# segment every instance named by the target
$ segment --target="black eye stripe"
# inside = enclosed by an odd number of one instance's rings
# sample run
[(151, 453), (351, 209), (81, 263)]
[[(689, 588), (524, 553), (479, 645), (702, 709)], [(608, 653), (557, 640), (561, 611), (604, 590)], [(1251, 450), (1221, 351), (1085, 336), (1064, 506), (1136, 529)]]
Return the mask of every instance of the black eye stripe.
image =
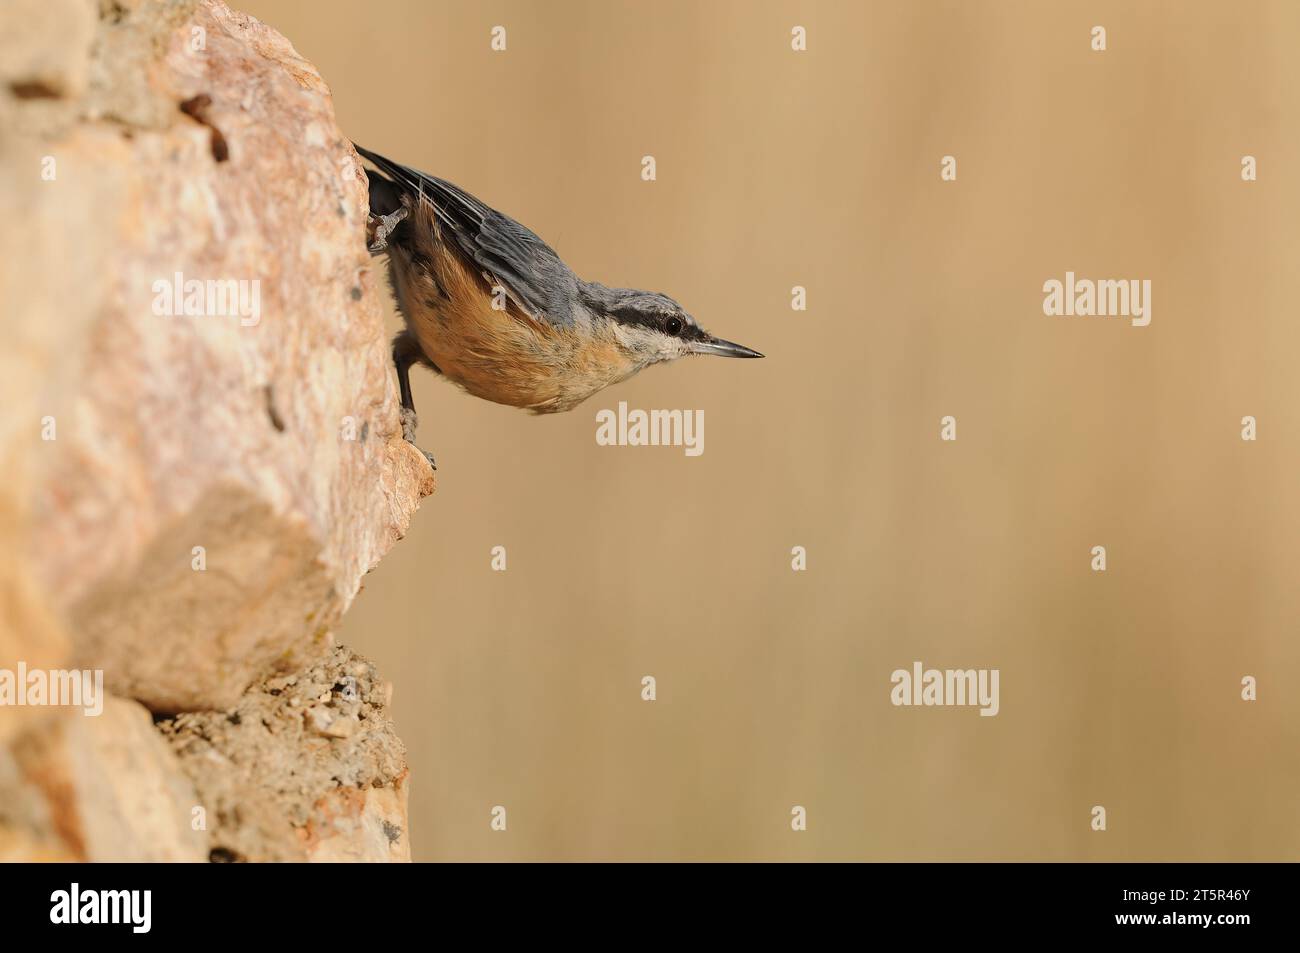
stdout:
[(672, 335), (690, 339), (700, 336), (699, 328), (677, 315), (649, 312), (625, 306), (609, 313), (612, 317), (621, 324), (638, 326)]
[(622, 308), (612, 312), (612, 316), (622, 324), (637, 325), (650, 328), (658, 327), (657, 316), (632, 308)]

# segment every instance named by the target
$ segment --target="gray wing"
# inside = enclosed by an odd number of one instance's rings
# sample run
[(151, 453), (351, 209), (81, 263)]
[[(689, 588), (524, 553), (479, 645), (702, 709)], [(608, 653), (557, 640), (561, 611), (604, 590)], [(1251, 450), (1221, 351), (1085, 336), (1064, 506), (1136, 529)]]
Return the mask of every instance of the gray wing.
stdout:
[(359, 146), (356, 150), (408, 193), (429, 200), (443, 229), (465, 255), (500, 281), (511, 295), (536, 317), (557, 324), (569, 324), (573, 320), (571, 310), (578, 280), (554, 251), (536, 234), (510, 217), (493, 209), (452, 183), (399, 164)]

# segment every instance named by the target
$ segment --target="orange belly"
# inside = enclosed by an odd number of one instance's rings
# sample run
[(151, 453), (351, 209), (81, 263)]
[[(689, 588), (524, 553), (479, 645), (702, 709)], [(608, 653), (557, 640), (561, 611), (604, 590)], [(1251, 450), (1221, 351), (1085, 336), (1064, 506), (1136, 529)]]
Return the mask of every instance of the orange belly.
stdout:
[(631, 362), (616, 345), (612, 335), (559, 327), (528, 315), (502, 294), (496, 296), (486, 277), (471, 271), (460, 256), (434, 239), (421, 265), (413, 263), (408, 253), (397, 251), (402, 260), (393, 267), (395, 289), (404, 317), (426, 356), (443, 375), (475, 396), (491, 401), (545, 413), (569, 410), (595, 392), (632, 374)]

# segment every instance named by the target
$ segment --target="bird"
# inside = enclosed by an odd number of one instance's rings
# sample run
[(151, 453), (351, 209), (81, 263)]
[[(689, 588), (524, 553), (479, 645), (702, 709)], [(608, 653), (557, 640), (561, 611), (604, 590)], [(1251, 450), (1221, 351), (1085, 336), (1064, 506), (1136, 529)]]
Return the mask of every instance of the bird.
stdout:
[(372, 256), (387, 254), (390, 280), (404, 327), (393, 339), (392, 355), (399, 384), (403, 437), (415, 445), (418, 420), (410, 390), (409, 369), (418, 364), (431, 369), (476, 397), (542, 414), (570, 411), (596, 392), (627, 379), (646, 367), (694, 354), (761, 359), (759, 351), (710, 335), (678, 302), (664, 294), (605, 285), (578, 277), (553, 249), (527, 227), (450, 182), (393, 161), (354, 143), (357, 152), (376, 168), (366, 170), (369, 189), (368, 248)]

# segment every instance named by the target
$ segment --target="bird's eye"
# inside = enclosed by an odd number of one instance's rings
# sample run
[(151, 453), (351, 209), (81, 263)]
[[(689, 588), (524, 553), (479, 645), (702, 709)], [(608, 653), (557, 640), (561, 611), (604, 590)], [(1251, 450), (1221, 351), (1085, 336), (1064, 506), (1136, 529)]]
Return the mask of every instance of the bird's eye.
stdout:
[(677, 336), (681, 331), (683, 327), (683, 323), (678, 317), (670, 317), (665, 325), (667, 333), (672, 336)]

